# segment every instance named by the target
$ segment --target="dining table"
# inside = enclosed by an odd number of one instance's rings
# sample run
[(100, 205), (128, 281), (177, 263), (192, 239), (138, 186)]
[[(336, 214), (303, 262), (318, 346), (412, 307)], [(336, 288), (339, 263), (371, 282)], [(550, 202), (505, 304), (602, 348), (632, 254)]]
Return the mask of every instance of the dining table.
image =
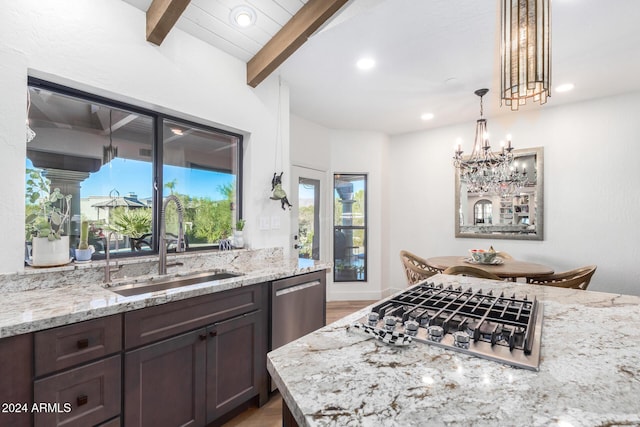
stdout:
[(460, 265), (473, 266), (492, 273), (503, 279), (508, 279), (515, 281), (521, 277), (541, 277), (553, 274), (555, 270), (551, 267), (546, 265), (514, 259), (509, 259), (496, 257), (494, 262), (490, 264), (477, 263), (467, 256), (440, 256), (428, 258), (426, 260), (427, 265), (431, 267), (442, 271), (452, 266)]

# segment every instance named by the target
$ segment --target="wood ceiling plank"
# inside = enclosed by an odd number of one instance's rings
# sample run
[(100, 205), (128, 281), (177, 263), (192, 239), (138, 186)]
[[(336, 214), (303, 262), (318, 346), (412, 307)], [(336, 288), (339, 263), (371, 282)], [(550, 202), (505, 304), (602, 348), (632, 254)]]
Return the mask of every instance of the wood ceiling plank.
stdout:
[(159, 46), (173, 27), (190, 2), (190, 0), (153, 0), (153, 1), (146, 13), (146, 37), (148, 41)]
[(307, 38), (340, 9), (349, 0), (309, 0), (282, 28), (247, 64), (247, 84), (254, 88), (267, 77), (305, 42)]

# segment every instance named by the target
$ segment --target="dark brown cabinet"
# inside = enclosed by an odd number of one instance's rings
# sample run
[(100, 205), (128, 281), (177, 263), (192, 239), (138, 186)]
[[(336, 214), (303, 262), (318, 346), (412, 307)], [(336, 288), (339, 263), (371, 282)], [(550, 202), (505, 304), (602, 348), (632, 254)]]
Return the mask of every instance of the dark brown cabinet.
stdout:
[(33, 385), (33, 399), (37, 405), (33, 413), (33, 426), (38, 427), (49, 426), (80, 427), (100, 424), (117, 418), (121, 409), (122, 374), (121, 365), (122, 339), (122, 315), (115, 315), (37, 332), (33, 334), (35, 378)]
[(87, 321), (37, 332), (34, 334), (35, 350), (35, 376), (39, 377), (50, 373), (122, 351), (122, 319), (121, 315), (116, 315)]
[(202, 426), (206, 423), (203, 409), (205, 400), (206, 336), (205, 328), (197, 330), (152, 344), (125, 354), (125, 401), (124, 420), (126, 426), (152, 426), (156, 427), (193, 426)]
[(121, 356), (117, 355), (34, 381), (34, 401), (43, 406), (34, 412), (34, 426), (52, 426), (77, 427), (92, 426), (114, 417), (120, 413), (121, 399)]
[[(258, 310), (217, 324), (208, 329), (209, 335), (213, 338), (207, 342), (207, 423), (211, 422), (241, 404), (255, 396), (260, 395), (261, 389), (266, 390), (266, 378), (264, 371), (266, 364), (266, 332), (264, 326), (265, 322), (261, 321), (262, 311)], [(266, 394), (262, 402), (266, 402)]]
[(26, 334), (0, 339), (0, 404), (5, 405), (0, 412), (0, 426), (27, 427), (32, 425), (31, 407), (33, 403), (32, 394), (33, 366), (33, 338), (31, 334)]
[[(238, 407), (252, 400), (262, 406), (268, 399), (268, 376), (266, 368), (266, 354), (269, 347), (270, 284), (260, 283), (128, 312), (31, 333), (0, 339), (0, 403), (21, 405), (6, 408), (9, 412), (0, 412), (0, 426), (66, 426), (134, 427), (139, 426), (200, 426), (221, 424)], [(324, 272), (278, 281), (283, 287), (274, 287), (274, 297), (280, 323), (296, 318), (299, 326), (312, 330), (324, 324)], [(309, 326), (307, 316), (320, 323)], [(34, 403), (46, 405), (40, 413)], [(313, 297), (300, 300), (300, 294)]]
[[(205, 426), (241, 404), (258, 397), (260, 405), (268, 400), (266, 362), (267, 341), (265, 298), (264, 286), (260, 284), (132, 312), (125, 314), (125, 342), (133, 348), (125, 353), (124, 423), (127, 427), (144, 426)], [(165, 337), (168, 331), (182, 334), (149, 344), (148, 336)], [(132, 347), (142, 343), (142, 347)]]

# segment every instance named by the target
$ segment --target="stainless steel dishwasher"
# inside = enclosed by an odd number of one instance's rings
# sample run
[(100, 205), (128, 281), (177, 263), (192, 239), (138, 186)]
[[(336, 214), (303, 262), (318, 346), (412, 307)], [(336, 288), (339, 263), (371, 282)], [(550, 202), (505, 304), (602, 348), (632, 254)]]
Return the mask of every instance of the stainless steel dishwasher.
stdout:
[[(326, 271), (320, 271), (292, 277), (272, 282), (271, 291), (271, 318), (270, 351), (278, 348), (324, 326), (326, 322)], [(272, 382), (271, 391), (276, 390)]]

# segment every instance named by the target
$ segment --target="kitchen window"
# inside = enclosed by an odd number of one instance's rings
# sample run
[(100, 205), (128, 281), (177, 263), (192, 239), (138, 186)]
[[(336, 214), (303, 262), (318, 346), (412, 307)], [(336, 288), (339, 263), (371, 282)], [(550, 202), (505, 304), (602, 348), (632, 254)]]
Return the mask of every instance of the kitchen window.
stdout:
[(367, 281), (367, 220), (366, 216), (367, 196), (367, 176), (363, 174), (334, 174), (334, 282), (342, 282)]
[[(221, 239), (231, 235), (233, 222), (241, 216), (241, 156), (242, 136), (203, 125), (125, 104), (33, 78), (29, 78), (29, 126), (36, 135), (27, 145), (26, 174), (30, 176), (45, 177), (51, 190), (58, 187), (63, 194), (71, 194), (71, 220), (67, 231), (72, 249), (77, 246), (81, 221), (89, 221), (89, 244), (95, 248), (93, 259), (103, 258), (108, 235), (114, 230), (118, 235), (109, 241), (110, 251), (115, 257), (157, 252), (161, 201), (169, 194), (175, 194), (183, 204), (187, 251), (216, 247)], [(167, 235), (177, 234), (177, 215), (174, 204), (169, 204), (166, 214)], [(27, 215), (35, 208), (26, 200)]]

